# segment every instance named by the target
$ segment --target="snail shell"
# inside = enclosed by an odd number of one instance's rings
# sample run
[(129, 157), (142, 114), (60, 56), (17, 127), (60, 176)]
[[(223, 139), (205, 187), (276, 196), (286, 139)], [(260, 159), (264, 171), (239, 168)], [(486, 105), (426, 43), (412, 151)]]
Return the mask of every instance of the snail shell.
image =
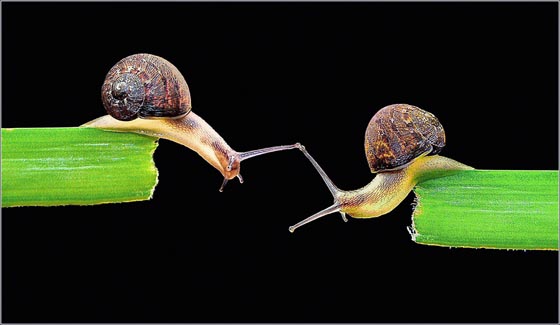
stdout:
[(188, 86), (184, 78), (175, 66), (161, 57), (149, 54), (134, 54), (119, 61), (108, 72), (102, 87), (102, 102), (109, 115), (119, 120), (128, 121), (138, 118), (179, 118), (191, 111), (191, 99)]
[(396, 104), (384, 107), (373, 116), (368, 125), (365, 136), (365, 150), (368, 163), (372, 173), (387, 170), (393, 170), (402, 168), (420, 156), (438, 154), (445, 145), (445, 133), (443, 127), (437, 118), (432, 114), (415, 106), (404, 104)]

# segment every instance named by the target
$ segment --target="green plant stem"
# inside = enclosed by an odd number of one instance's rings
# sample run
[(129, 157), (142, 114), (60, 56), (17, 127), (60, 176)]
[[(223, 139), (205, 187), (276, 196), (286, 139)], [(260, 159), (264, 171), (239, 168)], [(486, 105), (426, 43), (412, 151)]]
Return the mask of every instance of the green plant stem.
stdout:
[(540, 250), (558, 250), (558, 171), (484, 170), (464, 171), (452, 176), (429, 180), (418, 184), (414, 190), (417, 197), (416, 207), (413, 213), (412, 236), (414, 241), (421, 244), (460, 247), (507, 249)]
[(70, 127), (72, 128), (24, 128), (2, 129), (2, 207), (29, 206), (84, 205), (145, 200), (150, 199), (157, 183), (158, 174), (152, 156), (157, 146), (157, 139), (137, 134), (111, 132), (90, 128)]

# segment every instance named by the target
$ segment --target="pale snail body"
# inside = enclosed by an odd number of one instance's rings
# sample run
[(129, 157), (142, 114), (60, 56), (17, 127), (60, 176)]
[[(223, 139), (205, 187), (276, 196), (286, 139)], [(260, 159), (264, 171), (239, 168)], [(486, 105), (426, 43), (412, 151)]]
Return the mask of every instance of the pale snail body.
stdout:
[[(226, 179), (233, 179), (239, 175), (240, 159), (239, 154), (229, 146), (217, 132), (205, 121), (193, 112), (189, 112), (188, 118), (178, 119), (165, 119), (149, 120), (139, 118), (128, 122), (116, 120), (108, 115), (99, 118), (88, 123), (88, 126), (92, 126), (109, 130), (133, 132), (170, 140), (181, 144), (196, 152), (212, 166), (218, 170)], [(233, 161), (230, 171), (228, 169), (228, 164)]]
[(300, 148), (300, 144), (287, 145), (271, 147), (244, 152), (238, 152), (232, 149), (216, 131), (198, 115), (191, 111), (191, 99), (188, 85), (178, 69), (165, 59), (151, 54), (135, 54), (121, 60), (110, 69), (102, 87), (102, 100), (105, 108), (109, 114), (82, 125), (88, 127), (93, 127), (122, 132), (132, 132), (167, 139), (183, 145), (196, 152), (225, 177), (219, 191), (222, 191), (228, 180), (238, 177), (243, 182), (240, 172), (240, 162), (246, 159), (271, 152)]
[(372, 181), (361, 189), (350, 191), (339, 190), (338, 200), (341, 211), (355, 218), (368, 218), (377, 217), (389, 213), (403, 201), (418, 182), (425, 179), (448, 176), (460, 170), (472, 169), (452, 159), (437, 155), (433, 156), (424, 156), (417, 159), (406, 168), (393, 171), (378, 173)]
[(346, 214), (356, 218), (373, 218), (389, 213), (403, 201), (418, 182), (428, 179), (447, 176), (462, 170), (468, 170), (473, 168), (452, 159), (435, 154), (440, 152), (445, 144), (445, 134), (443, 128), (435, 116), (417, 107), (404, 104), (398, 104), (385, 107), (376, 113), (370, 122), (366, 131), (365, 144), (366, 155), (371, 171), (377, 174), (370, 183), (360, 189), (351, 191), (344, 191), (335, 186), (323, 170), (304, 148), (304, 153), (319, 173), (333, 196), (334, 204), (289, 228), (291, 232), (303, 225), (329, 214), (337, 212), (341, 213), (344, 219)]

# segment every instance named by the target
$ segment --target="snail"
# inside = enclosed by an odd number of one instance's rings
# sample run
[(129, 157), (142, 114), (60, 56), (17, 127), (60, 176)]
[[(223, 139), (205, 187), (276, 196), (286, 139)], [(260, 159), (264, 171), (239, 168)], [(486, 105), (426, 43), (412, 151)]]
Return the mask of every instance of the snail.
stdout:
[(240, 161), (271, 152), (300, 148), (300, 144), (276, 146), (244, 152), (238, 152), (232, 149), (218, 133), (205, 121), (191, 110), (191, 98), (188, 86), (184, 78), (177, 68), (168, 61), (158, 56), (149, 54), (134, 54), (119, 61), (109, 71), (102, 86), (102, 102), (108, 114), (84, 124), (83, 127), (95, 127), (114, 131), (131, 132), (167, 139), (183, 145), (195, 151), (225, 177), (219, 189), (221, 193), (228, 181), (236, 177), (243, 183), (243, 179), (240, 173)]
[(319, 165), (304, 147), (300, 148), (321, 176), (334, 198), (334, 204), (327, 208), (290, 227), (290, 232), (301, 226), (331, 213), (339, 212), (342, 216), (343, 220), (347, 221), (346, 214), (356, 218), (372, 218), (387, 214), (400, 204), (417, 183), (428, 179), (447, 176), (462, 170), (468, 170), (474, 168), (438, 154), (445, 145), (445, 132), (439, 120), (432, 114), (415, 106), (404, 104), (396, 104), (384, 107), (373, 116), (367, 127), (365, 135), (365, 151), (370, 171), (376, 175), (372, 181), (361, 189), (350, 191), (345, 191), (336, 187)]

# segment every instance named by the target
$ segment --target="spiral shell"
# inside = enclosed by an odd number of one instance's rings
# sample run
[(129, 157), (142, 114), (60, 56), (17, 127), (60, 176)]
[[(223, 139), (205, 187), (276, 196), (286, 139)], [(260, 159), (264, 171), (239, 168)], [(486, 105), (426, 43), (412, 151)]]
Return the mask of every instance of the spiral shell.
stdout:
[(128, 121), (138, 118), (176, 118), (186, 115), (191, 109), (191, 99), (188, 86), (184, 78), (175, 66), (163, 58), (149, 54), (134, 54), (119, 61), (108, 72), (102, 87), (102, 102), (109, 115), (119, 120)]
[(445, 133), (443, 127), (437, 118), (432, 114), (415, 106), (404, 104), (397, 104), (384, 107), (373, 116), (368, 125), (365, 136), (365, 150), (368, 163), (372, 173), (403, 168), (415, 159), (426, 154), (438, 154), (445, 145)]

